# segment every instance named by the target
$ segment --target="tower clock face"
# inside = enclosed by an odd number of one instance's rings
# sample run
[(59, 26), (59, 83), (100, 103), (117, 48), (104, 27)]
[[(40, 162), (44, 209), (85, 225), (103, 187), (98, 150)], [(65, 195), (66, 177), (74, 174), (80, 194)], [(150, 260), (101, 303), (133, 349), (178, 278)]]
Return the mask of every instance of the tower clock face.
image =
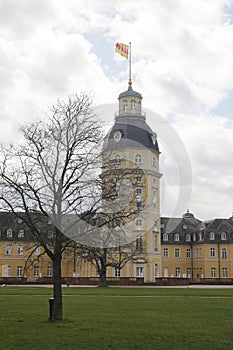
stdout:
[(119, 142), (122, 136), (122, 134), (120, 130), (116, 130), (113, 134), (113, 137), (116, 142)]

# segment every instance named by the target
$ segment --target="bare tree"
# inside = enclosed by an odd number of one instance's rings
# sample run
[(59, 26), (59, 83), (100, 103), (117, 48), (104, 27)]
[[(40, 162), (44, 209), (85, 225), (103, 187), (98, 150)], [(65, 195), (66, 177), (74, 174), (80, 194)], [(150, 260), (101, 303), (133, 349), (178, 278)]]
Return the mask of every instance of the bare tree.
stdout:
[[(17, 216), (27, 225), (39, 244), (43, 247), (43, 252), (51, 259), (53, 267), (53, 291), (54, 303), (52, 319), (57, 320), (62, 319), (62, 286), (61, 265), (63, 252), (77, 241), (79, 248), (79, 253), (95, 263), (103, 282), (106, 281), (106, 270), (107, 266), (123, 267), (126, 262), (136, 254), (132, 251), (128, 253), (123, 249), (116, 251), (115, 246), (116, 230), (113, 230), (116, 220), (120, 220), (121, 224), (132, 219), (139, 210), (135, 206), (135, 195), (133, 185), (134, 175), (130, 169), (120, 170), (109, 162), (102, 163), (103, 154), (102, 149), (103, 134), (100, 121), (94, 111), (91, 100), (87, 94), (73, 95), (66, 101), (58, 101), (45, 120), (22, 126), (20, 130), (22, 139), (18, 145), (5, 148), (1, 147), (1, 167), (0, 171), (1, 181), (1, 209), (12, 212)], [(53, 225), (53, 236), (46, 235), (48, 222)], [(125, 237), (121, 247), (127, 247), (128, 242)], [(111, 156), (108, 151), (107, 160)]]
[[(77, 222), (80, 222), (80, 213), (86, 213), (90, 214), (95, 212), (101, 204), (101, 186), (97, 176), (100, 165), (100, 147), (103, 135), (100, 122), (93, 109), (91, 98), (85, 93), (70, 97), (66, 102), (58, 101), (45, 120), (25, 125), (20, 128), (22, 139), (19, 145), (1, 148), (1, 180), (2, 184), (1, 191), (1, 209), (10, 211), (21, 218), (30, 229), (52, 262), (53, 268), (53, 294), (54, 298), (53, 319), (58, 320), (63, 318), (62, 309), (61, 269), (62, 253), (76, 236)], [(54, 237), (47, 238), (42, 223), (46, 224), (46, 220), (50, 220), (54, 228)]]

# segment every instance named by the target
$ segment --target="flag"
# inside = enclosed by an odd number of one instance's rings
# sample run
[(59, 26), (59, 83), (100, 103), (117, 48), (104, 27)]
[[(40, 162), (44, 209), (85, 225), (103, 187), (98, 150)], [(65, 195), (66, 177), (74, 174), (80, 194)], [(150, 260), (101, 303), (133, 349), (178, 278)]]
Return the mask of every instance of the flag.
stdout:
[(119, 53), (119, 54), (127, 59), (128, 59), (128, 51), (129, 45), (128, 45), (121, 43), (117, 43), (119, 42), (116, 43), (115, 52)]

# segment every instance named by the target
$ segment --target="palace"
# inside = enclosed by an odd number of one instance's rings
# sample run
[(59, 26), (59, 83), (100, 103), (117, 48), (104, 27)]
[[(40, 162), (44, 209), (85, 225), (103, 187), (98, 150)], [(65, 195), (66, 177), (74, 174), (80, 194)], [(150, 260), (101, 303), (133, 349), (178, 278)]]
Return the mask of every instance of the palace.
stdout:
[[(216, 218), (205, 223), (196, 218), (188, 211), (180, 218), (161, 217), (160, 210), (160, 180), (162, 176), (159, 169), (159, 159), (160, 153), (156, 134), (146, 122), (146, 115), (142, 109), (142, 95), (133, 90), (131, 79), (128, 84), (128, 89), (119, 95), (119, 109), (115, 116), (115, 123), (105, 138), (104, 150), (105, 158), (105, 164), (103, 164), (102, 176), (108, 176), (108, 166), (110, 160), (114, 165), (115, 169), (114, 181), (117, 182), (121, 175), (127, 170), (134, 185), (133, 190), (135, 195), (138, 212), (136, 216), (122, 227), (120, 224), (117, 230), (126, 232), (131, 241), (135, 243), (139, 253), (125, 264), (121, 269), (114, 267), (108, 267), (106, 276), (114, 278), (143, 278), (145, 282), (154, 283), (162, 279), (187, 279), (191, 281), (212, 280), (233, 280), (233, 217), (222, 219)], [(0, 275), (1, 281), (15, 280), (36, 281), (52, 278), (53, 274), (51, 261), (47, 256), (41, 257), (42, 249), (30, 231), (19, 218), (10, 213), (2, 212), (0, 216)], [(62, 263), (62, 276), (66, 279), (89, 277), (97, 277), (96, 267), (89, 261), (81, 259), (77, 254), (69, 249), (64, 251)], [(48, 241), (53, 239), (54, 231), (50, 221), (44, 223), (42, 229)], [(128, 199), (129, 193), (125, 189), (124, 197)]]

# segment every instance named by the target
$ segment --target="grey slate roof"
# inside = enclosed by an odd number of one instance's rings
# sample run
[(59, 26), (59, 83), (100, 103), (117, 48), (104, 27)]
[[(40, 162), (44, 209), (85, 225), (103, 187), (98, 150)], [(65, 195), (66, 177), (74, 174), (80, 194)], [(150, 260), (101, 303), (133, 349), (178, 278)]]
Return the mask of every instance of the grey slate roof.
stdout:
[[(125, 117), (126, 121), (124, 122), (116, 122), (108, 134), (105, 139), (105, 143), (104, 148), (110, 150), (128, 148), (126, 147), (135, 148), (145, 148), (153, 150), (159, 153), (158, 141), (157, 143), (157, 139), (154, 145), (150, 136), (154, 133), (152, 131), (145, 121), (140, 120), (136, 121), (135, 119), (134, 123), (135, 124), (131, 123), (133, 117), (128, 117), (130, 118)], [(116, 130), (120, 130), (122, 134), (121, 140), (117, 144), (113, 138), (113, 135)], [(131, 122), (127, 122), (129, 118)]]

